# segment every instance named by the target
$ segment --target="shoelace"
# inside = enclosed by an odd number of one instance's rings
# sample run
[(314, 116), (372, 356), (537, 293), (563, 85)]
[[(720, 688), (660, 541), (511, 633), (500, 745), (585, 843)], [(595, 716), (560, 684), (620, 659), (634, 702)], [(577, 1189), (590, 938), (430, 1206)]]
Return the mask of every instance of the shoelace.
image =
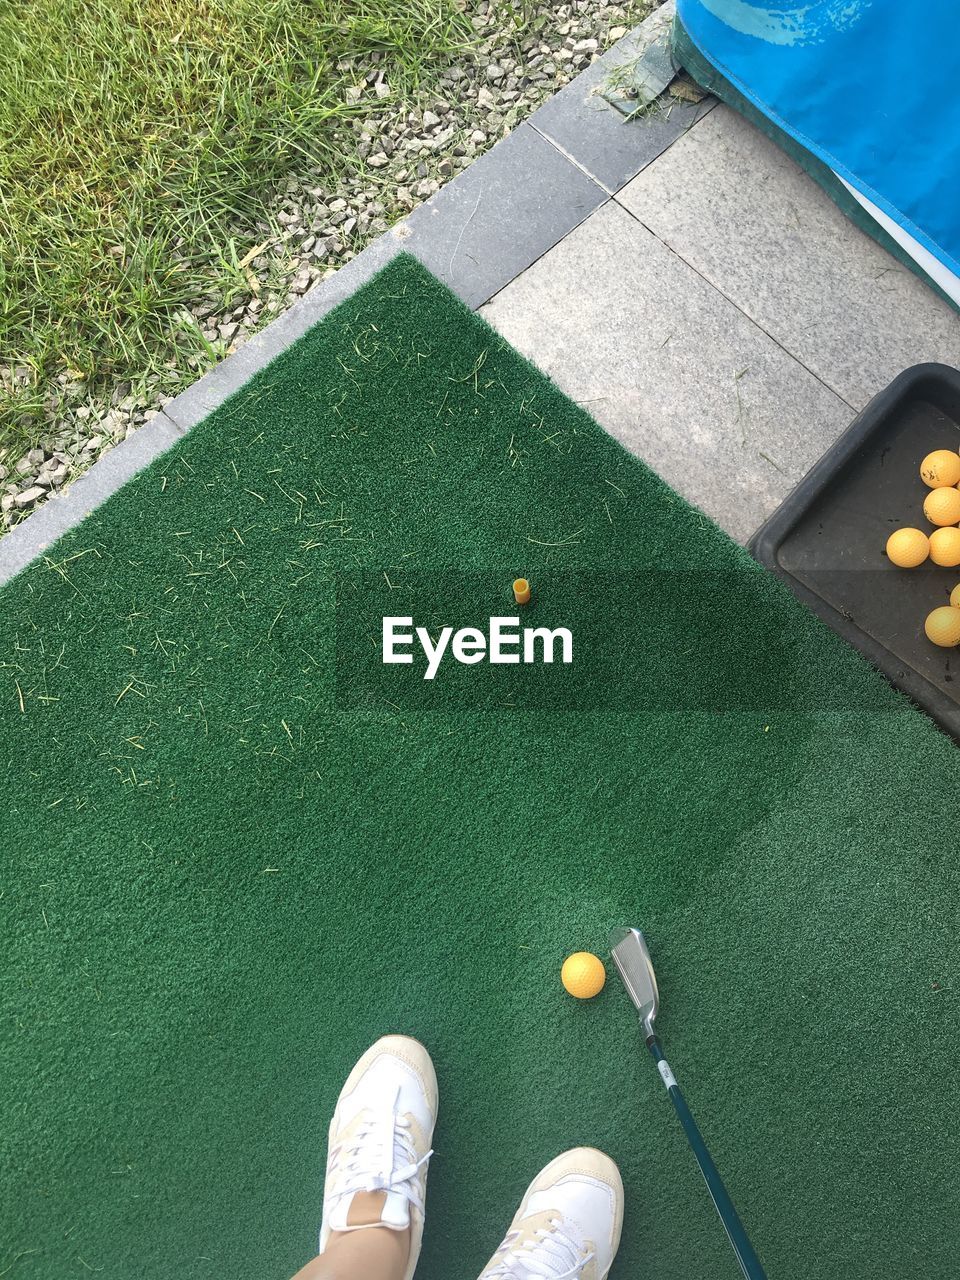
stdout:
[(336, 1166), (341, 1174), (341, 1182), (332, 1196), (334, 1201), (361, 1192), (386, 1191), (400, 1194), (422, 1213), (424, 1206), (417, 1175), (433, 1154), (432, 1149), (418, 1159), (409, 1120), (396, 1114), (396, 1106), (399, 1096), (399, 1088), (391, 1108), (368, 1115), (358, 1128), (349, 1146), (331, 1155), (331, 1167)]
[(500, 1248), (504, 1255), (487, 1274), (487, 1280), (530, 1280), (535, 1277), (553, 1280), (575, 1280), (583, 1274), (583, 1267), (596, 1256), (593, 1252), (584, 1253), (582, 1242), (561, 1226), (561, 1219), (552, 1219), (548, 1228), (541, 1228), (528, 1240), (521, 1245), (516, 1245), (519, 1233), (509, 1233)]

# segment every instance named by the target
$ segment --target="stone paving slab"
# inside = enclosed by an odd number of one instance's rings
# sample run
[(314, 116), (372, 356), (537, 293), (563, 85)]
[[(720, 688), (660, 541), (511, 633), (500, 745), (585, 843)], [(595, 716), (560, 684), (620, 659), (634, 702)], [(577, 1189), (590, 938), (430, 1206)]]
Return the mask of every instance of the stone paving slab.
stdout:
[(793, 160), (737, 113), (721, 105), (623, 189), (616, 198), (649, 229), (857, 410), (907, 366), (928, 360), (960, 365), (960, 318), (949, 305), (846, 218), (824, 192)]
[(482, 315), (628, 448), (740, 541), (746, 541), (854, 416), (847, 405), (617, 203), (606, 205), (481, 309)]
[(651, 43), (668, 35), (674, 12), (674, 0), (670, 0), (549, 100), (528, 119), (531, 126), (553, 142), (610, 193), (618, 191), (714, 106), (713, 98), (696, 105), (670, 100), (641, 119), (629, 120), (597, 95), (616, 69), (631, 66)]
[(393, 236), (474, 310), (550, 248), (606, 200), (608, 194), (528, 123), (523, 124), (393, 229)]
[(0, 541), (0, 585), (15, 576), (34, 559), (41, 555), (60, 537), (83, 519), (153, 460), (180, 440), (184, 433), (161, 412), (111, 450), (92, 468), (72, 484), (67, 492), (49, 500), (26, 520), (19, 523)]

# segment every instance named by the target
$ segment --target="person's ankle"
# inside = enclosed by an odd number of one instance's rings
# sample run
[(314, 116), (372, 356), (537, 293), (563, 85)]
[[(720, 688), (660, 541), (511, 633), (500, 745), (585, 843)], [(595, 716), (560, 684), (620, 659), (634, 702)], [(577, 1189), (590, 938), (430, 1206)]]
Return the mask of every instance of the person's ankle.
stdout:
[(343, 1231), (331, 1231), (323, 1254), (341, 1257), (357, 1252), (363, 1252), (370, 1248), (371, 1238), (375, 1238), (379, 1247), (391, 1250), (399, 1264), (405, 1269), (410, 1260), (411, 1238), (411, 1231), (409, 1227), (399, 1230), (381, 1225), (372, 1224), (358, 1229)]

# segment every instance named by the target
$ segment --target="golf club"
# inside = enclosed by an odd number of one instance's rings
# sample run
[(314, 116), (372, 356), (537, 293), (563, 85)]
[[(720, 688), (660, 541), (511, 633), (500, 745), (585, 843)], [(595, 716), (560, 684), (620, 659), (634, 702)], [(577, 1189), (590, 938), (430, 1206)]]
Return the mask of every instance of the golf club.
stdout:
[(658, 987), (652, 961), (642, 933), (636, 928), (622, 927), (612, 932), (610, 942), (612, 959), (640, 1016), (646, 1045), (653, 1057), (691, 1147), (746, 1280), (765, 1280), (765, 1274), (667, 1061), (654, 1031), (654, 1023), (659, 1007)]

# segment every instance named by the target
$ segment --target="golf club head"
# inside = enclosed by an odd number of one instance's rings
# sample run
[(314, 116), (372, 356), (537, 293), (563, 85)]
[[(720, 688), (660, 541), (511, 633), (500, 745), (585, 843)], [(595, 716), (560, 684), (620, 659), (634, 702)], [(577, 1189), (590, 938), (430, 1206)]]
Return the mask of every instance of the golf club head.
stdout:
[(643, 934), (639, 929), (628, 927), (614, 929), (610, 938), (611, 956), (624, 985), (640, 1016), (646, 1036), (653, 1036), (653, 1026), (659, 1007), (658, 987), (652, 961)]

